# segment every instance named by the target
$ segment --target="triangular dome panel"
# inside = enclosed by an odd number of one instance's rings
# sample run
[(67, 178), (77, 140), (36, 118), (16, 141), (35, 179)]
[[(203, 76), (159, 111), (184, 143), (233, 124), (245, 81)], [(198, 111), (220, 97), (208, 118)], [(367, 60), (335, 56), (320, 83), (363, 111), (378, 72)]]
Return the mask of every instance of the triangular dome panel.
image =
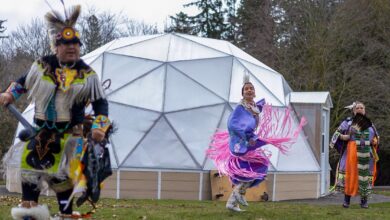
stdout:
[(157, 37), (147, 40), (146, 40), (141, 43), (139, 43), (122, 47), (117, 49), (111, 50), (110, 49), (110, 53), (112, 53), (130, 56), (160, 61), (164, 62), (167, 61), (169, 52), (169, 42), (172, 36), (173, 35), (164, 35)]
[(165, 76), (165, 67), (161, 66), (150, 73), (136, 80), (114, 92), (108, 95), (108, 100), (128, 105), (142, 108), (149, 109), (155, 111), (162, 111), (163, 103), (163, 95)]
[(178, 112), (166, 114), (167, 119), (170, 122), (174, 129), (181, 138), (192, 154), (195, 157), (199, 164), (203, 164), (205, 157), (205, 150), (209, 147), (210, 139), (214, 132), (215, 132), (221, 117), (222, 112), (224, 108), (224, 105), (216, 105), (218, 106), (213, 106)]
[(234, 102), (236, 103), (229, 103), (230, 108), (233, 110), (237, 107), (238, 103), (239, 102)]
[(112, 122), (113, 121), (117, 128), (117, 130), (111, 137), (113, 144), (114, 149), (118, 158), (119, 165), (124, 159), (133, 149), (142, 138), (148, 131), (152, 126), (158, 118), (160, 114), (154, 112), (148, 111), (110, 102), (110, 114), (109, 116)]
[(176, 35), (172, 35), (171, 41), (170, 42), (169, 55), (167, 61), (189, 60), (200, 59), (220, 57), (225, 57), (230, 55), (225, 53), (224, 53), (203, 45)]
[(107, 144), (106, 146), (109, 151), (110, 156), (111, 168), (115, 169), (118, 168), (118, 162), (116, 158), (116, 153), (114, 149), (113, 148), (112, 144)]
[(114, 40), (98, 48), (87, 54), (82, 57), (83, 61), (85, 58), (85, 60), (90, 59), (93, 57), (95, 57), (101, 55), (113, 44), (120, 39), (115, 39), (117, 40)]
[(250, 55), (246, 53), (242, 50), (232, 44), (229, 44), (230, 50), (231, 48), (232, 53), (234, 56), (242, 59), (252, 63), (256, 65), (260, 66), (271, 71), (275, 71), (273, 69), (256, 59)]
[(259, 66), (257, 66), (244, 60), (240, 60), (240, 61), (256, 78), (282, 102), (284, 103), (284, 99), (285, 95), (284, 92), (283, 77), (278, 73), (269, 70)]
[[(319, 165), (304, 135), (302, 130), (296, 143), (294, 143), (286, 154), (280, 154), (278, 163), (275, 168), (279, 171), (302, 171), (313, 172), (320, 171)], [(299, 163), (294, 163), (291, 161), (299, 161)]]
[(256, 94), (255, 102), (263, 98), (265, 99), (266, 103), (270, 103), (273, 106), (284, 106), (284, 99), (280, 100), (267, 88), (256, 79), (255, 78), (252, 74), (250, 74), (253, 79), (251, 82), (255, 88)]
[[(233, 61), (233, 71), (231, 83), (230, 96), (229, 101), (232, 102), (239, 103), (242, 98), (242, 94), (243, 78), (244, 74), (247, 70), (240, 62), (235, 59)], [(251, 74), (250, 79), (250, 80), (254, 86), (256, 91), (256, 96), (255, 101), (259, 100), (263, 98), (265, 98), (266, 102), (271, 104), (275, 106), (281, 106), (284, 104), (276, 97), (263, 85), (252, 75)]]
[(230, 87), (229, 88), (231, 78), (232, 70), (232, 63), (233, 57), (227, 57), (223, 58), (219, 58), (198, 60), (175, 62), (170, 64), (179, 69), (183, 73), (190, 77), (214, 92), (227, 101), (228, 99)]
[(208, 158), (207, 157), (203, 166), (203, 170), (215, 170), (217, 169), (214, 163), (211, 159)]
[(278, 166), (277, 165), (279, 160), (279, 154), (280, 154), (279, 150), (275, 147), (271, 145), (268, 144), (264, 146), (261, 148), (265, 150), (265, 151), (270, 153), (271, 154), (270, 161), (271, 164), (274, 168)]
[(179, 34), (174, 34), (176, 35), (187, 39), (192, 41), (210, 48), (211, 49), (219, 51), (224, 53), (227, 55), (231, 55), (232, 53), (230, 49), (229, 44), (227, 41), (220, 40), (208, 38), (204, 38), (191, 35)]
[(104, 60), (102, 81), (107, 79), (111, 79), (110, 91), (113, 91), (128, 83), (137, 78), (149, 72), (162, 65), (162, 63), (160, 62), (132, 57), (130, 57), (108, 53), (104, 53)]
[(193, 80), (184, 75), (180, 72), (168, 65), (167, 72), (166, 88), (165, 97), (164, 96), (165, 102), (164, 111), (169, 112), (178, 110), (204, 106), (223, 103), (225, 101), (214, 94), (205, 87)]
[(103, 59), (103, 55), (101, 55), (97, 57), (91, 62), (85, 61), (96, 73), (99, 77), (99, 79), (102, 79), (102, 71)]
[(150, 168), (185, 169), (199, 169), (199, 166), (194, 161), (185, 147), (180, 141), (163, 116), (157, 123), (122, 165), (124, 167), (143, 167)]
[(232, 111), (230, 108), (231, 107), (226, 106), (223, 113), (222, 117), (218, 126), (218, 129), (223, 130), (227, 130), (227, 122), (230, 115)]
[(134, 36), (121, 38), (117, 40), (115, 40), (113, 44), (112, 43), (108, 49), (107, 47), (107, 52), (124, 47), (135, 44), (140, 43), (147, 40), (161, 36), (163, 34), (158, 34), (156, 35), (138, 36)]

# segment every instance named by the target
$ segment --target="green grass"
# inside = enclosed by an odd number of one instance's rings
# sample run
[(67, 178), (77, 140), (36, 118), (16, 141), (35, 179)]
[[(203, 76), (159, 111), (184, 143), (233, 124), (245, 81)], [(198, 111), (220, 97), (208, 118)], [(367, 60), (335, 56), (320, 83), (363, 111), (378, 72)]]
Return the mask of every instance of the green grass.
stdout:
[(374, 190), (374, 193), (377, 194), (388, 196), (390, 196), (390, 191), (388, 190)]
[[(357, 204), (353, 204), (349, 209), (342, 208), (341, 205), (329, 205), (295, 204), (291, 202), (251, 202), (246, 212), (240, 213), (235, 213), (225, 210), (225, 202), (205, 201), (190, 201), (168, 200), (125, 200), (103, 199), (99, 202), (97, 211), (94, 215), (94, 219), (126, 220), (133, 219), (172, 219), (176, 220), (183, 219), (196, 220), (201, 219), (224, 220), (229, 219), (249, 219), (253, 220), (278, 219), (314, 220), (325, 219), (329, 220), (338, 219), (365, 219), (390, 219), (390, 203), (386, 203), (370, 204), (370, 209), (361, 209)], [(0, 198), (0, 219), (11, 219), (10, 214), (11, 207), (18, 203), (19, 197), (14, 197), (4, 196)], [(56, 212), (57, 206), (54, 198), (43, 197), (41, 202), (49, 204), (52, 213)], [(84, 206), (79, 210), (83, 212), (88, 211), (88, 206)]]

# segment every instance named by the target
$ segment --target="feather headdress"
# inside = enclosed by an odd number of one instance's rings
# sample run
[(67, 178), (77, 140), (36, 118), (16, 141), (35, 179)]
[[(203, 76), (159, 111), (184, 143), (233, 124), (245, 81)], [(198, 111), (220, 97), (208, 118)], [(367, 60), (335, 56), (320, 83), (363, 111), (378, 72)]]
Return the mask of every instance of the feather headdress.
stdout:
[(243, 83), (244, 86), (246, 83), (250, 83), (250, 79), (249, 72), (246, 70), (244, 70)]
[(254, 85), (250, 82), (250, 75), (248, 71), (246, 70), (244, 70), (243, 81), (242, 90), (241, 88), (241, 93), (243, 96), (244, 92), (244, 88), (246, 84), (250, 84)]
[(66, 11), (63, 1), (61, 1), (64, 7), (64, 12), (65, 16), (63, 16), (57, 11), (53, 9), (45, 15), (45, 19), (47, 24), (49, 37), (50, 39), (51, 50), (55, 53), (55, 49), (58, 44), (63, 43), (69, 43), (69, 42), (81, 44), (79, 32), (75, 29), (75, 25), (79, 16), (81, 12), (81, 6), (79, 5), (73, 6)]
[(353, 110), (354, 107), (355, 109), (356, 103), (356, 102), (351, 103), (353, 104), (343, 107), (346, 109)]

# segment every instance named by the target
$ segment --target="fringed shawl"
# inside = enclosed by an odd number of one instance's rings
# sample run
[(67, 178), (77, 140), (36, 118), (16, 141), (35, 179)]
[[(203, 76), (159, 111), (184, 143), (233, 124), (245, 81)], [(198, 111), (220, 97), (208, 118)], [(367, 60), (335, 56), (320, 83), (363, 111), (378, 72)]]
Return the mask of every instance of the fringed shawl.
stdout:
[[(243, 168), (240, 165), (239, 160), (246, 161), (250, 164), (253, 163), (263, 164), (265, 166), (269, 165), (270, 152), (260, 147), (266, 144), (271, 144), (283, 153), (287, 152), (291, 145), (295, 143), (307, 119), (302, 117), (300, 122), (294, 126), (294, 118), (291, 114), (292, 111), (289, 107), (284, 110), (280, 110), (262, 102), (256, 103), (261, 111), (257, 132), (256, 127), (255, 119), (242, 105), (238, 105), (229, 118), (228, 125), (229, 131), (222, 131), (216, 132), (212, 138), (211, 146), (206, 153), (209, 158), (213, 160), (217, 168), (221, 174), (226, 175), (234, 179), (238, 176), (246, 178), (261, 178), (267, 174), (261, 173)], [(257, 140), (255, 146), (249, 146), (249, 139)]]

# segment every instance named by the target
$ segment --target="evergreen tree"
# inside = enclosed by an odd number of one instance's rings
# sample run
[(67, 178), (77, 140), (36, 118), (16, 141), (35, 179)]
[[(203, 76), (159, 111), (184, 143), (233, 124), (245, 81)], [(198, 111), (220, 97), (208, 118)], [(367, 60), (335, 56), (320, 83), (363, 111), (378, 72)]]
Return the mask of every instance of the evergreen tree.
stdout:
[(225, 8), (226, 24), (225, 31), (222, 38), (234, 44), (238, 44), (238, 40), (240, 36), (238, 20), (237, 11), (237, 0), (226, 0), (226, 10)]
[(168, 33), (173, 31), (177, 32), (184, 33), (206, 37), (218, 39), (223, 39), (225, 34), (224, 33), (226, 29), (225, 26), (225, 22), (223, 5), (222, 0), (199, 0), (183, 5), (186, 7), (196, 6), (200, 11), (196, 16), (190, 16), (182, 11), (175, 16), (171, 16), (172, 21), (173, 25), (167, 29)]
[(196, 15), (190, 17), (190, 23), (193, 28), (193, 33), (205, 37), (213, 38), (218, 39), (222, 39), (225, 30), (224, 19), (224, 14), (223, 5), (221, 0), (199, 0), (185, 5), (185, 7), (196, 6), (201, 12)]
[(103, 44), (102, 42), (101, 27), (98, 18), (93, 14), (86, 19), (86, 21), (87, 25), (83, 31), (83, 41), (85, 48), (85, 52), (87, 53), (94, 50)]
[(193, 31), (193, 29), (190, 23), (190, 19), (188, 15), (187, 14), (183, 12), (179, 12), (174, 16), (170, 16), (171, 22), (172, 20), (171, 26), (166, 29), (165, 32), (172, 32), (188, 34), (194, 34)]

